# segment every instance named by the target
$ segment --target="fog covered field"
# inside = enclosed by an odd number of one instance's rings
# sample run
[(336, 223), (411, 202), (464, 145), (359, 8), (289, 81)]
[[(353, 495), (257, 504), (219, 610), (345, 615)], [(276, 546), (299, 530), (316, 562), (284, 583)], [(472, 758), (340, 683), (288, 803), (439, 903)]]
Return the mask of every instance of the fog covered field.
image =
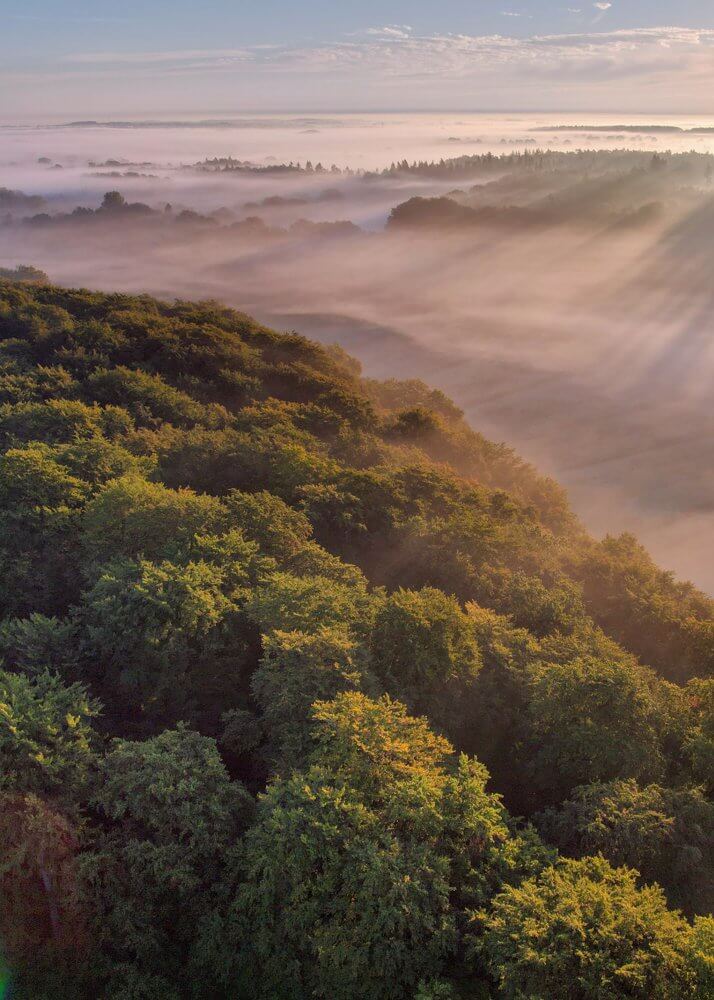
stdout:
[[(216, 297), (280, 328), (292, 328), (326, 342), (338, 341), (361, 360), (367, 373), (387, 377), (421, 377), (454, 396), (476, 429), (507, 442), (567, 486), (576, 509), (594, 532), (634, 530), (660, 563), (714, 593), (714, 356), (711, 260), (714, 226), (714, 133), (704, 119), (541, 115), (403, 115), (229, 118), (213, 114), (201, 118), (85, 124), (6, 122), (0, 131), (0, 266), (34, 264), (59, 283), (109, 290), (146, 291), (170, 297)], [(119, 191), (124, 199), (111, 199), (100, 209), (106, 191)]]

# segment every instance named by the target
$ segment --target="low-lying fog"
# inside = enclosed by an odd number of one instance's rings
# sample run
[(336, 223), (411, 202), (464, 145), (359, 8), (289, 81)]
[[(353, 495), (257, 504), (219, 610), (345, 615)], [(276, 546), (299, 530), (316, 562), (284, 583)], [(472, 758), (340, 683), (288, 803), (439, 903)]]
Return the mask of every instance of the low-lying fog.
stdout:
[[(338, 341), (362, 360), (366, 374), (422, 378), (452, 394), (477, 429), (509, 444), (568, 486), (573, 504), (593, 532), (634, 530), (662, 563), (714, 593), (714, 285), (711, 279), (714, 235), (714, 135), (703, 120), (595, 118), (580, 123), (568, 116), (365, 116), (342, 118), (266, 118), (232, 121), (0, 127), (0, 190), (0, 226), (0, 266), (36, 265), (57, 282), (174, 296), (219, 298), (280, 328), (293, 328), (324, 341)], [(122, 193), (96, 212), (106, 191)], [(414, 159), (435, 164), (413, 168)]]

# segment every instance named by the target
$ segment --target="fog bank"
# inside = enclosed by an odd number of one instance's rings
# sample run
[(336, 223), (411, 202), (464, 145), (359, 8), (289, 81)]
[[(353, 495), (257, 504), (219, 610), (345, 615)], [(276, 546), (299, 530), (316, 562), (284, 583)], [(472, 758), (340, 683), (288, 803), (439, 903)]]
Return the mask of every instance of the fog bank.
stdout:
[[(567, 486), (574, 507), (594, 533), (634, 531), (663, 565), (714, 593), (714, 340), (711, 335), (714, 290), (710, 278), (714, 224), (714, 159), (687, 149), (706, 150), (714, 138), (673, 132), (575, 135), (538, 116), (455, 122), (405, 116), (402, 122), (297, 119), (257, 126), (81, 127), (5, 130), (0, 184), (43, 202), (0, 197), (0, 265), (34, 264), (59, 283), (185, 297), (216, 297), (281, 328), (294, 328), (325, 342), (338, 341), (362, 360), (367, 375), (422, 378), (452, 395), (477, 430), (511, 445)], [(146, 208), (71, 215), (78, 206), (94, 210), (111, 188)], [(487, 162), (484, 154), (534, 151), (533, 137), (549, 156)], [(208, 168), (194, 166), (206, 158), (231, 157), (244, 166)], [(367, 178), (358, 172), (407, 159), (407, 167)], [(446, 155), (483, 157), (453, 168), (438, 164)], [(556, 155), (586, 145), (609, 153)], [(435, 167), (413, 168), (413, 159), (436, 160)], [(277, 169), (293, 161), (301, 170)]]

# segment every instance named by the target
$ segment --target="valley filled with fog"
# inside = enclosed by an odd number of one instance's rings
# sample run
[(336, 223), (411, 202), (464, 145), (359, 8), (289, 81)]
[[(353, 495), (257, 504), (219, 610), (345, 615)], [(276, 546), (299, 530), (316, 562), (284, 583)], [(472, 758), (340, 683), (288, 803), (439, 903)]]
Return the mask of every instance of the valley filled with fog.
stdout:
[(714, 135), (707, 121), (557, 116), (360, 116), (356, 117), (262, 118), (3, 125), (0, 135), (0, 268), (34, 265), (60, 284), (224, 301), (280, 329), (294, 329), (324, 342), (338, 342), (362, 362), (366, 375), (423, 379), (451, 394), (478, 431), (509, 444), (568, 488), (574, 508), (594, 533), (634, 531), (660, 563), (714, 593), (714, 341), (710, 333), (714, 293), (710, 277), (714, 226)]

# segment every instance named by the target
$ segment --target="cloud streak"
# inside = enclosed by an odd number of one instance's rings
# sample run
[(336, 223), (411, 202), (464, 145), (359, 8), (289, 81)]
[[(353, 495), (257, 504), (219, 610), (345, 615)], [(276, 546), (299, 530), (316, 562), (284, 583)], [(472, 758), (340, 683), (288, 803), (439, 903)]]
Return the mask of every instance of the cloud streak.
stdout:
[(79, 53), (67, 57), (66, 62), (82, 65), (114, 65), (118, 64), (137, 65), (144, 65), (158, 63), (190, 63), (197, 59), (212, 61), (221, 61), (225, 59), (240, 61), (253, 59), (255, 55), (262, 51), (260, 47), (253, 48), (205, 49), (193, 49), (160, 51), (114, 52), (110, 51)]
[[(250, 107), (448, 107), (572, 107), (576, 99), (583, 108), (620, 107), (622, 95), (635, 111), (685, 109), (691, 112), (707, 111), (705, 88), (714, 86), (714, 30), (674, 26), (515, 36), (508, 33), (485, 35), (454, 34), (418, 34), (407, 24), (386, 24), (321, 44), (257, 45), (168, 50), (79, 52), (65, 56), (33, 77), (37, 85), (65, 81), (67, 92), (78, 93), (77, 80), (97, 80), (117, 108), (129, 93), (136, 107), (146, 99), (145, 81), (151, 80), (167, 106), (189, 106), (185, 99), (190, 84), (201, 107), (224, 106), (237, 95), (250, 102)], [(21, 74), (0, 73), (0, 82), (28, 85), (33, 82), (32, 71)], [(629, 81), (627, 94), (617, 90), (617, 81)], [(571, 83), (575, 90), (563, 92)]]
[[(315, 46), (255, 46), (219, 49), (79, 53), (66, 57), (65, 62), (77, 66), (149, 66), (160, 65), (206, 69), (213, 65), (222, 67), (231, 62), (259, 67), (294, 69), (327, 68), (348, 71), (357, 66), (390, 74), (429, 75), (446, 71), (467, 74), (507, 66), (527, 65), (542, 58), (563, 60), (574, 65), (597, 55), (634, 63), (644, 54), (650, 59), (658, 49), (676, 50), (692, 56), (706, 55), (710, 60), (714, 52), (714, 30), (673, 27), (665, 27), (533, 36), (520, 38), (503, 35), (474, 36), (462, 34), (414, 35), (408, 26), (391, 25), (368, 29), (361, 40), (348, 39)], [(611, 5), (603, 3), (594, 5), (603, 9)]]

